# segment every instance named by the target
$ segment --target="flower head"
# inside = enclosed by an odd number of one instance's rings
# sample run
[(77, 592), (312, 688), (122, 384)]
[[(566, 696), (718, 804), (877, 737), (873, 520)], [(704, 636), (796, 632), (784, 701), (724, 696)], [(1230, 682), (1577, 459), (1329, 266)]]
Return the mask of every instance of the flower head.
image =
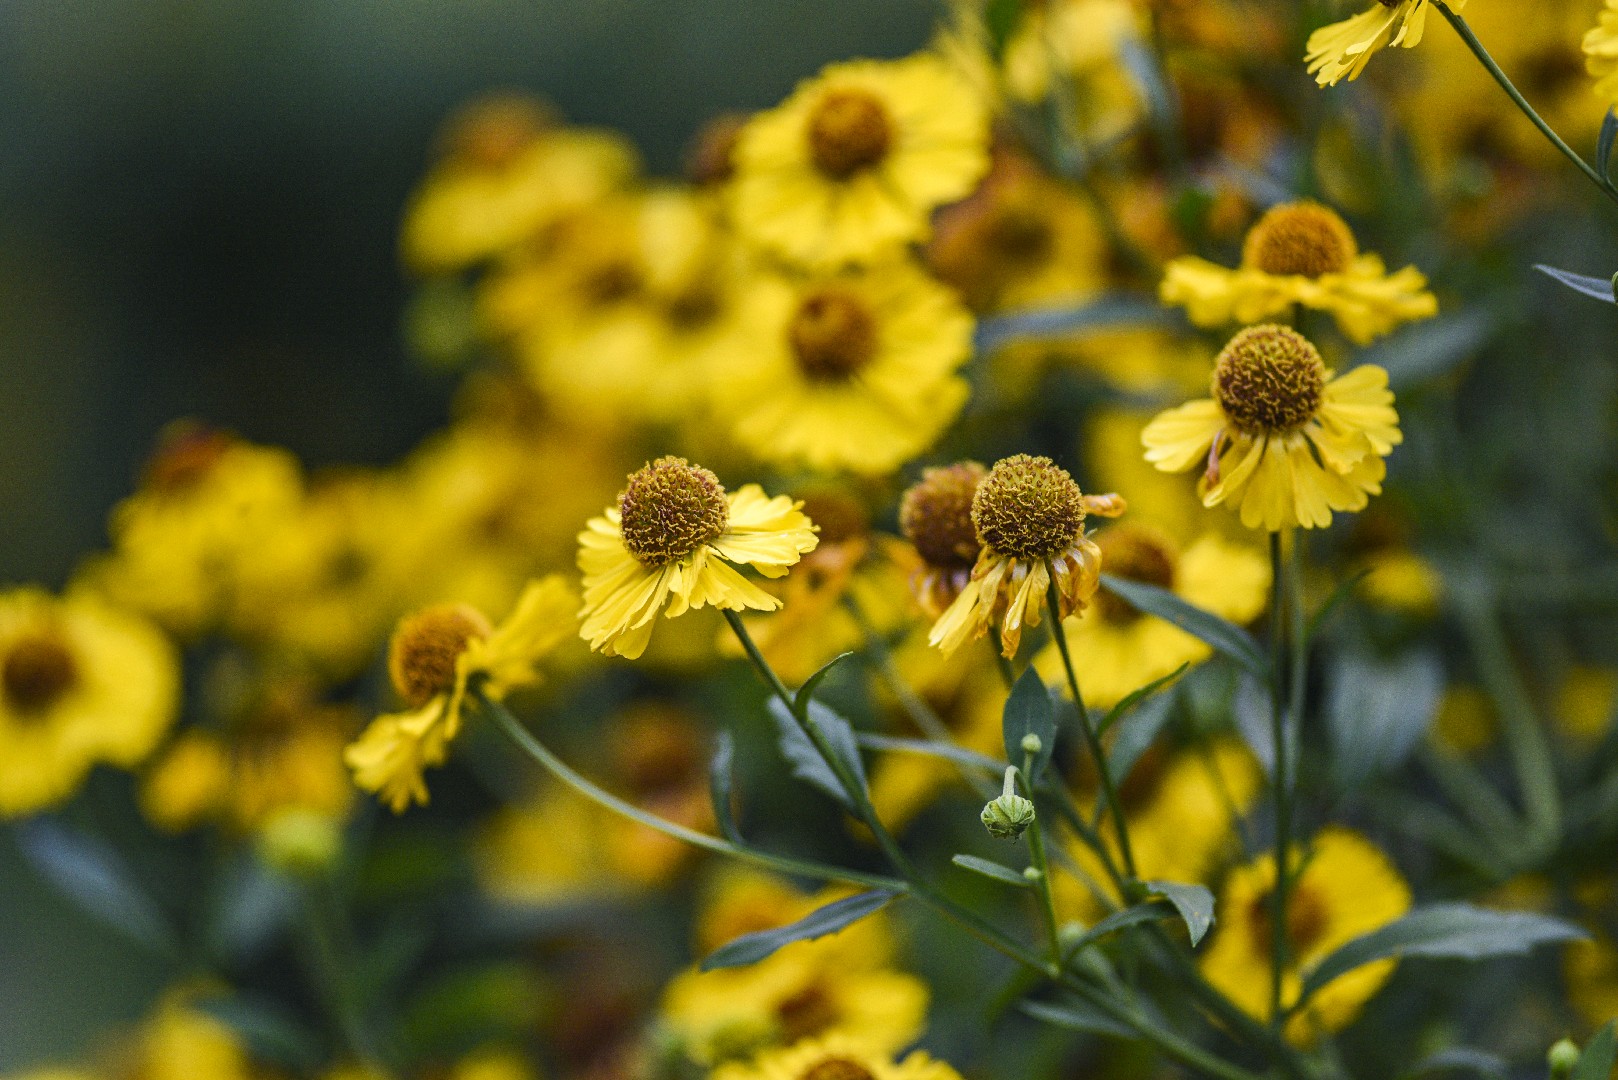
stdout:
[[(1414, 48), (1421, 42), (1432, 0), (1378, 0), (1378, 5), (1350, 18), (1318, 29), (1309, 38), (1306, 48), (1307, 69), (1321, 86), (1335, 85), (1345, 77), (1352, 81), (1361, 73), (1372, 55), (1386, 47)], [(1449, 0), (1449, 6), (1453, 11), (1464, 7), (1466, 0)]]
[(747, 1066), (731, 1065), (716, 1073), (715, 1080), (959, 1080), (959, 1074), (948, 1064), (932, 1059), (925, 1052), (915, 1051), (896, 1062), (890, 1048), (878, 1041), (852, 1034), (837, 1032), (820, 1037), (800, 1040), (790, 1046), (760, 1054)]
[(817, 543), (814, 524), (800, 510), (801, 504), (783, 496), (768, 498), (756, 484), (728, 494), (713, 473), (682, 458), (663, 457), (630, 475), (616, 506), (590, 521), (579, 537), (578, 561), (584, 584), (581, 634), (594, 650), (634, 658), (642, 654), (650, 638), (654, 616), (667, 605), (666, 617), (674, 618), (690, 609), (710, 605), (727, 610), (776, 610), (781, 602), (739, 574), (736, 565), (750, 565), (766, 577), (780, 577)]
[(976, 461), (964, 461), (949, 466), (925, 469), (921, 480), (905, 491), (899, 509), (899, 526), (905, 538), (913, 545), (922, 562), (911, 583), (923, 611), (935, 619), (954, 601), (968, 581), (982, 546), (971, 514), (976, 493), (988, 470)]
[(949, 653), (998, 624), (1003, 653), (1015, 655), (1023, 625), (1039, 625), (1047, 588), (1054, 580), (1063, 618), (1084, 607), (1099, 584), (1100, 553), (1083, 529), (1088, 514), (1112, 517), (1124, 512), (1124, 501), (1115, 495), (1085, 496), (1067, 472), (1048, 458), (1018, 455), (999, 461), (977, 486), (970, 514), (981, 549), (966, 586), (934, 625), (928, 640)]
[(1194, 256), (1179, 257), (1169, 264), (1159, 290), (1163, 302), (1185, 307), (1191, 320), (1199, 326), (1215, 327), (1235, 322), (1251, 324), (1280, 315), (1299, 305), (1331, 313), (1345, 335), (1358, 344), (1367, 343), (1406, 322), (1433, 316), (1437, 310), (1436, 298), (1427, 290), (1425, 277), (1412, 266), (1389, 275), (1380, 256), (1360, 252), (1352, 230), (1335, 212), (1317, 203), (1302, 201), (1273, 206), (1253, 225), (1245, 238), (1241, 265), (1233, 270)]
[(434, 605), (400, 621), (389, 647), (389, 672), (395, 690), (410, 711), (379, 716), (343, 754), (359, 788), (379, 794), (397, 814), (414, 802), (426, 805), (428, 798), (423, 769), (443, 763), (450, 743), (460, 731), (465, 696), (475, 677), (480, 692), (497, 701), (515, 688), (538, 682), (537, 664), (569, 634), (577, 597), (559, 574), (529, 583), (510, 615), (496, 627), (477, 609), (463, 604)]
[(1247, 328), (1230, 340), (1217, 361), (1209, 397), (1162, 413), (1141, 432), (1147, 460), (1165, 472), (1182, 472), (1205, 462), (1205, 473), (1198, 488), (1207, 507), (1228, 503), (1239, 510), (1243, 526), (1274, 532), (1288, 526), (1325, 527), (1335, 511), (1360, 511), (1371, 495), (1380, 493), (1387, 455), (1402, 439), (1385, 370), (1366, 364), (1336, 378), (1327, 370), (1312, 342), (1287, 327), (1264, 325)]
[(1586, 33), (1581, 41), (1587, 72), (1597, 79), (1593, 92), (1609, 103), (1618, 104), (1618, 2), (1607, 0), (1597, 25)]

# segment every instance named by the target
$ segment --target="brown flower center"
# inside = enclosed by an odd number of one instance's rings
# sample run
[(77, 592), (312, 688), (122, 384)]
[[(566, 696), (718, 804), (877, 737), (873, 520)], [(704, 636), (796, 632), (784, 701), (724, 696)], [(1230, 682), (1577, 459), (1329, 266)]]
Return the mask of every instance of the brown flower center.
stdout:
[[(1298, 882), (1288, 894), (1287, 921), (1287, 938), (1294, 964), (1319, 943), (1328, 926), (1329, 911), (1317, 892)], [(1273, 934), (1274, 896), (1272, 891), (1266, 891), (1253, 900), (1246, 914), (1253, 941), (1267, 952)]]
[(446, 156), (475, 168), (487, 170), (498, 170), (510, 164), (554, 124), (555, 118), (540, 102), (516, 95), (502, 95), (474, 103), (451, 120), (442, 138)]
[(1049, 261), (1053, 254), (1055, 245), (1055, 235), (1049, 218), (1034, 206), (1013, 204), (1002, 207), (990, 219), (986, 232), (989, 247), (1005, 261), (1018, 266), (1037, 266)]
[(860, 298), (844, 290), (828, 289), (811, 294), (801, 302), (788, 328), (788, 338), (799, 367), (810, 380), (825, 382), (843, 381), (855, 374), (875, 357), (878, 341), (876, 317)]
[(1357, 253), (1357, 243), (1348, 225), (1332, 210), (1313, 202), (1295, 202), (1272, 207), (1250, 229), (1244, 242), (1243, 265), (1277, 276), (1301, 275), (1313, 279), (1325, 274), (1345, 272)]
[(981, 546), (972, 516), (973, 500), (987, 470), (976, 461), (965, 461), (945, 467), (926, 469), (921, 479), (904, 493), (899, 510), (899, 525), (904, 536), (912, 543), (923, 560), (931, 566), (946, 569), (966, 569), (975, 564)]
[(829, 91), (822, 96), (809, 117), (807, 135), (811, 160), (816, 168), (829, 178), (842, 181), (880, 162), (888, 154), (893, 136), (892, 121), (884, 104), (868, 92), (847, 89)]
[(698, 186), (718, 185), (728, 181), (734, 172), (733, 153), (748, 118), (740, 114), (723, 114), (710, 120), (701, 128), (687, 152), (685, 166), (688, 179)]
[(799, 1080), (875, 1080), (874, 1074), (864, 1065), (852, 1059), (843, 1057), (827, 1057), (806, 1068)]
[(663, 457), (632, 474), (619, 500), (622, 533), (626, 549), (645, 566), (659, 567), (684, 558), (721, 535), (729, 521), (729, 508), (725, 490), (712, 472), (678, 457)]
[(1285, 433), (1296, 429), (1316, 416), (1324, 397), (1325, 367), (1317, 348), (1304, 337), (1289, 328), (1270, 324), (1246, 328), (1233, 337), (1219, 356), (1212, 379), (1212, 394), (1230, 421), (1251, 434)]
[(160, 436), (158, 445), (145, 466), (143, 480), (146, 487), (163, 493), (176, 493), (193, 487), (203, 479), (236, 443), (234, 436), (195, 422), (180, 422), (170, 425)]
[(1031, 561), (1051, 560), (1070, 547), (1082, 533), (1085, 516), (1082, 493), (1068, 472), (1048, 458), (1017, 455), (999, 461), (978, 486), (970, 512), (980, 543), (1000, 553)]
[(863, 502), (846, 489), (833, 487), (819, 487), (804, 492), (800, 495), (803, 513), (819, 528), (819, 540), (822, 547), (864, 538), (870, 534), (870, 515)]
[[(1143, 582), (1171, 590), (1175, 582), (1176, 555), (1170, 542), (1155, 530), (1135, 524), (1111, 525), (1096, 534), (1095, 541), (1102, 553), (1103, 572), (1119, 577)], [(1097, 606), (1104, 620), (1116, 624), (1127, 625), (1140, 617), (1138, 612), (1125, 601), (1104, 589), (1097, 593)]]
[[(836, 1024), (842, 1017), (836, 1001), (821, 981), (817, 978), (795, 994), (781, 1001), (776, 1007), (776, 1018), (780, 1025), (784, 1042), (788, 1044), (821, 1034)], [(839, 1074), (829, 1073), (818, 1080), (836, 1080)], [(812, 1068), (806, 1071), (806, 1077), (815, 1072)]]
[(29, 633), (13, 642), (0, 667), (0, 682), (8, 709), (14, 714), (31, 717), (45, 713), (79, 682), (78, 664), (67, 643), (55, 629), (44, 628)]
[(451, 603), (432, 606), (401, 620), (391, 640), (388, 660), (390, 677), (397, 693), (411, 708), (421, 708), (438, 695), (448, 693), (455, 687), (457, 662), (472, 640), (485, 638), (493, 631), (489, 621), (480, 611), (466, 604)]

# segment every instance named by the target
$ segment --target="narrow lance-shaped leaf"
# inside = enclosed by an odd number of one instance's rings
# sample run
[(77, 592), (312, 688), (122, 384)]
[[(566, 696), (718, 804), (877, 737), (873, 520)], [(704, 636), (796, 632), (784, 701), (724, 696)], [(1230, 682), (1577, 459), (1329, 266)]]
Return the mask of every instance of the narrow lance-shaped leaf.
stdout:
[(1161, 618), (1193, 635), (1260, 678), (1267, 678), (1268, 662), (1263, 650), (1249, 633), (1227, 620), (1189, 604), (1171, 591), (1139, 581), (1102, 574), (1102, 585), (1141, 612)]
[(734, 819), (732, 802), (733, 768), (735, 747), (733, 734), (727, 730), (719, 732), (710, 766), (710, 789), (716, 821), (725, 837), (733, 843), (742, 844), (743, 839)]
[(1551, 277), (1571, 289), (1589, 297), (1609, 303), (1618, 303), (1618, 291), (1611, 280), (1582, 275), (1543, 264), (1535, 264), (1534, 268)]
[(1181, 665), (1172, 672), (1139, 688), (1124, 697), (1108, 712), (1097, 728), (1097, 736), (1102, 737), (1140, 702), (1178, 679), (1189, 667), (1189, 663)]
[(154, 901), (134, 881), (118, 853), (99, 838), (79, 833), (50, 818), (40, 818), (23, 824), (17, 831), (18, 846), (30, 864), (46, 879), (87, 913), (136, 943), (162, 953), (176, 949), (177, 935)]
[(1030, 783), (1037, 783), (1053, 753), (1056, 734), (1055, 712), (1049, 690), (1032, 664), (1023, 673), (1014, 685), (1003, 710), (1003, 736), (1007, 761), (1021, 768), (1025, 754), (1022, 743), (1030, 734), (1040, 739), (1040, 749), (1033, 757), (1029, 778)]
[(1192, 947), (1198, 945), (1214, 922), (1214, 897), (1210, 890), (1199, 884), (1185, 884), (1161, 881), (1146, 881), (1146, 887), (1153, 895), (1160, 896), (1172, 904), (1186, 925)]
[(1082, 1001), (1070, 1000), (1058, 1004), (1039, 1002), (1023, 1002), (1018, 1008), (1026, 1015), (1064, 1029), (1093, 1034), (1102, 1034), (1127, 1039), (1138, 1038), (1138, 1032)]
[(794, 707), (801, 713), (819, 686), (841, 661), (855, 654), (851, 651), (845, 651), (832, 658), (815, 671), (802, 685), (794, 696)]
[(1176, 917), (1177, 912), (1174, 906), (1165, 900), (1154, 899), (1123, 909), (1104, 918), (1076, 937), (1064, 942), (1064, 955), (1070, 958), (1109, 935), (1130, 927), (1153, 921), (1162, 921)]
[(1121, 784), (1126, 780), (1135, 765), (1173, 717), (1177, 693), (1172, 691), (1146, 700), (1135, 711), (1135, 715), (1122, 725), (1112, 743), (1108, 758), (1115, 780)]
[[(779, 746), (794, 775), (819, 789), (851, 811), (856, 809), (853, 800), (796, 719), (779, 699), (770, 699), (768, 709), (777, 726)], [(858, 783), (865, 784), (865, 777), (854, 734), (848, 722), (835, 712), (817, 702), (811, 702), (807, 710), (808, 722), (815, 725)]]
[(747, 934), (732, 940), (705, 958), (700, 965), (703, 971), (749, 965), (764, 959), (791, 942), (812, 940), (833, 933), (877, 912), (899, 894), (889, 890), (870, 890), (835, 901), (818, 909), (794, 923), (768, 930)]
[(959, 854), (952, 857), (952, 864), (1004, 884), (1022, 888), (1028, 888), (1033, 885), (1022, 873), (998, 863), (971, 855)]
[(1609, 108), (1599, 133), (1596, 161), (1597, 170), (1602, 179), (1610, 183), (1611, 160), (1615, 139), (1618, 139), (1618, 108)]

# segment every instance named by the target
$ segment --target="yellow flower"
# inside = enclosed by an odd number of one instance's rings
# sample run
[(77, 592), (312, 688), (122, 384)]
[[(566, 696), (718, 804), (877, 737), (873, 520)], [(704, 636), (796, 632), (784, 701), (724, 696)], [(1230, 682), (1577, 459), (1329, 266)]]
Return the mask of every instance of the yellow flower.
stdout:
[(600, 834), (609, 824), (609, 812), (560, 784), (545, 783), (517, 804), (501, 807), (482, 825), (474, 845), (474, 862), (480, 883), (493, 899), (508, 905), (538, 907), (616, 891), (622, 887), (622, 880), (614, 875), (600, 843)]
[(1458, 754), (1475, 755), (1491, 746), (1498, 735), (1498, 724), (1492, 701), (1482, 689), (1473, 685), (1457, 684), (1446, 688), (1441, 697), (1430, 734), (1432, 740)]
[(761, 273), (748, 296), (750, 332), (730, 359), (714, 376), (715, 407), (729, 422), (736, 440), (761, 460), (786, 466), (805, 465), (819, 471), (849, 470), (865, 474), (887, 474), (928, 448), (957, 416), (969, 395), (968, 383), (956, 373), (970, 357), (973, 321), (954, 294), (905, 259), (859, 270), (803, 277)]
[[(1261, 553), (1210, 534), (1200, 537), (1182, 551), (1160, 531), (1133, 522), (1107, 527), (1094, 537), (1107, 573), (1169, 589), (1189, 603), (1239, 624), (1253, 621), (1264, 609), (1270, 585), (1269, 563)], [(1088, 706), (1108, 709), (1136, 689), (1173, 672), (1183, 664), (1198, 664), (1212, 655), (1208, 645), (1166, 621), (1140, 612), (1103, 589), (1092, 607), (1067, 619), (1065, 625), (1077, 679)], [(1035, 665), (1048, 682), (1065, 685), (1064, 670), (1054, 643), (1037, 655)]]
[(1067, 472), (1048, 458), (1017, 455), (998, 462), (976, 489), (970, 514), (982, 549), (967, 584), (934, 625), (928, 640), (948, 653), (997, 626), (1004, 656), (1015, 656), (1024, 625), (1038, 626), (1048, 589), (1054, 579), (1059, 602), (1059, 619), (1083, 610), (1099, 584), (1100, 552), (1084, 531), (1087, 514), (1111, 517), (1123, 513), (1124, 501), (1115, 495), (1085, 496)]
[(728, 1065), (714, 1073), (714, 1080), (960, 1080), (959, 1074), (948, 1064), (932, 1059), (924, 1051), (913, 1051), (901, 1061), (893, 1061), (894, 1046), (884, 1046), (882, 1042), (849, 1034), (836, 1034), (798, 1041), (789, 1046), (761, 1054), (750, 1063)]
[(1582, 39), (1582, 50), (1585, 56), (1588, 74), (1598, 79), (1593, 91), (1605, 101), (1618, 106), (1618, 2), (1607, 0), (1596, 27), (1589, 30)]
[(940, 58), (923, 53), (895, 61), (860, 60), (832, 65), (800, 85), (783, 104), (752, 119), (735, 145), (730, 209), (737, 231), (746, 239), (789, 261), (824, 269), (889, 255), (928, 236), (930, 211), (969, 193), (988, 167), (988, 112), (970, 84)]
[[(1432, 0), (1379, 0), (1379, 5), (1350, 18), (1318, 29), (1309, 38), (1306, 48), (1307, 69), (1321, 86), (1334, 85), (1344, 78), (1356, 79), (1374, 54), (1386, 47), (1415, 48), (1422, 39)], [(1466, 0), (1449, 0), (1450, 9), (1458, 11), (1465, 6)]]
[(977, 461), (964, 461), (945, 467), (924, 469), (922, 479), (905, 491), (899, 509), (899, 525), (904, 536), (914, 546), (922, 565), (912, 577), (912, 587), (924, 614), (935, 620), (955, 601), (970, 580), (981, 549), (972, 515), (973, 500), (987, 470)]
[(0, 819), (26, 814), (63, 802), (75, 792), (93, 765), (104, 762), (125, 769), (135, 766), (150, 753), (175, 717), (179, 698), (179, 666), (172, 643), (147, 621), (131, 613), (115, 609), (85, 593), (59, 599), (31, 587), (0, 593)]
[[(1410, 890), (1388, 858), (1361, 835), (1339, 827), (1328, 827), (1316, 836), (1310, 853), (1291, 856), (1300, 863), (1288, 895), (1289, 965), (1283, 970), (1283, 1007), (1296, 1000), (1305, 972), (1341, 945), (1403, 916), (1411, 906)], [(1271, 898), (1275, 880), (1274, 855), (1268, 855), (1231, 871), (1220, 896), (1218, 928), (1201, 960), (1208, 979), (1252, 1016), (1269, 1019), (1272, 935)], [(1311, 999), (1310, 1005), (1287, 1023), (1287, 1038), (1297, 1043), (1310, 1044), (1320, 1032), (1334, 1032), (1346, 1026), (1390, 976), (1397, 961), (1388, 960), (1363, 966), (1331, 982)]]
[(1566, 983), (1569, 1003), (1593, 1030), (1618, 1014), (1618, 950), (1605, 935), (1599, 934), (1590, 940), (1570, 942), (1563, 954), (1563, 976)]
[(1618, 672), (1611, 668), (1580, 665), (1572, 668), (1567, 672), (1557, 693), (1555, 717), (1557, 727), (1572, 740), (1589, 745), (1604, 735), (1612, 724), (1615, 704), (1618, 700)]
[(1367, 364), (1334, 378), (1312, 343), (1289, 328), (1267, 325), (1241, 330), (1220, 353), (1212, 379), (1211, 396), (1161, 413), (1141, 433), (1147, 460), (1165, 472), (1184, 472), (1205, 461), (1207, 467), (1199, 487), (1205, 507), (1230, 503), (1246, 527), (1274, 531), (1297, 525), (1309, 528), (1328, 526), (1333, 512), (1362, 510), (1371, 494), (1379, 494), (1386, 469), (1383, 459), (1402, 439), (1385, 370)]
[(766, 496), (757, 484), (728, 494), (713, 473), (679, 458), (663, 457), (630, 475), (617, 505), (591, 520), (579, 537), (578, 565), (583, 574), (584, 601), (580, 633), (594, 650), (635, 659), (647, 648), (656, 614), (667, 605), (666, 619), (709, 604), (725, 610), (777, 610), (781, 602), (742, 576), (735, 566), (749, 565), (768, 578), (780, 577), (817, 543), (814, 526), (791, 498)]
[(185, 1002), (183, 995), (171, 994), (145, 1023), (136, 1044), (134, 1060), (139, 1063), (133, 1074), (146, 1080), (194, 1080), (198, 1077), (207, 1077), (211, 1080), (249, 1080), (257, 1075), (246, 1051), (230, 1027)]
[(479, 678), (482, 692), (497, 701), (511, 690), (538, 682), (537, 664), (569, 634), (576, 595), (558, 574), (530, 583), (510, 615), (495, 628), (480, 611), (463, 604), (444, 604), (426, 609), (401, 621), (389, 648), (389, 671), (394, 688), (411, 711), (379, 716), (343, 754), (359, 787), (377, 794), (398, 814), (414, 801), (425, 805), (429, 799), (422, 770), (444, 762), (449, 744), (460, 731), (464, 698), (472, 678)]
[(1437, 570), (1426, 559), (1406, 548), (1389, 546), (1373, 551), (1358, 561), (1359, 569), (1367, 572), (1357, 591), (1371, 604), (1423, 618), (1430, 618), (1437, 614), (1442, 596), (1443, 582)]
[(1275, 205), (1254, 224), (1246, 236), (1241, 265), (1233, 270), (1191, 255), (1170, 262), (1159, 289), (1162, 302), (1185, 307), (1192, 322), (1205, 328), (1237, 323), (1252, 324), (1284, 314), (1296, 304), (1331, 313), (1346, 336), (1362, 346), (1404, 323), (1436, 315), (1437, 303), (1420, 271), (1411, 266), (1389, 275), (1379, 255), (1360, 253), (1353, 233), (1337, 214), (1317, 203), (1299, 202)]
[(1071, 114), (1073, 123), (1084, 142), (1092, 146), (1109, 144), (1141, 121), (1145, 104), (1138, 80), (1125, 63), (1126, 49), (1141, 40), (1144, 28), (1141, 8), (1128, 0), (1057, 0), (1053, 3), (1025, 6), (1016, 30), (1006, 44), (1003, 65), (1009, 95), (1027, 104), (1050, 96), (1053, 86), (1069, 98), (1058, 107)]

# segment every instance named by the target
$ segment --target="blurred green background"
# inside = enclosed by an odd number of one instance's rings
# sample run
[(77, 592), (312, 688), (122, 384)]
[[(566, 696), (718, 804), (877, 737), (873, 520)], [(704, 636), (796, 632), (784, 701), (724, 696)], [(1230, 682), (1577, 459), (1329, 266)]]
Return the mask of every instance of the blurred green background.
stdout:
[[(406, 292), (394, 252), (398, 211), (423, 170), (436, 126), (461, 101), (507, 86), (545, 94), (573, 121), (621, 129), (639, 144), (653, 173), (676, 172), (686, 140), (711, 113), (769, 105), (828, 59), (905, 53), (926, 39), (938, 9), (930, 0), (9, 0), (0, 5), (0, 479), (0, 580), (61, 585), (84, 554), (102, 545), (105, 513), (128, 489), (159, 428), (173, 418), (191, 415), (294, 450), (310, 464), (391, 461), (444, 420), (450, 382), (414, 370), (400, 345), (398, 323)], [(75, 1051), (101, 1027), (136, 1017), (169, 974), (120, 944), (32, 879), (10, 842), (0, 843), (0, 1072)]]

